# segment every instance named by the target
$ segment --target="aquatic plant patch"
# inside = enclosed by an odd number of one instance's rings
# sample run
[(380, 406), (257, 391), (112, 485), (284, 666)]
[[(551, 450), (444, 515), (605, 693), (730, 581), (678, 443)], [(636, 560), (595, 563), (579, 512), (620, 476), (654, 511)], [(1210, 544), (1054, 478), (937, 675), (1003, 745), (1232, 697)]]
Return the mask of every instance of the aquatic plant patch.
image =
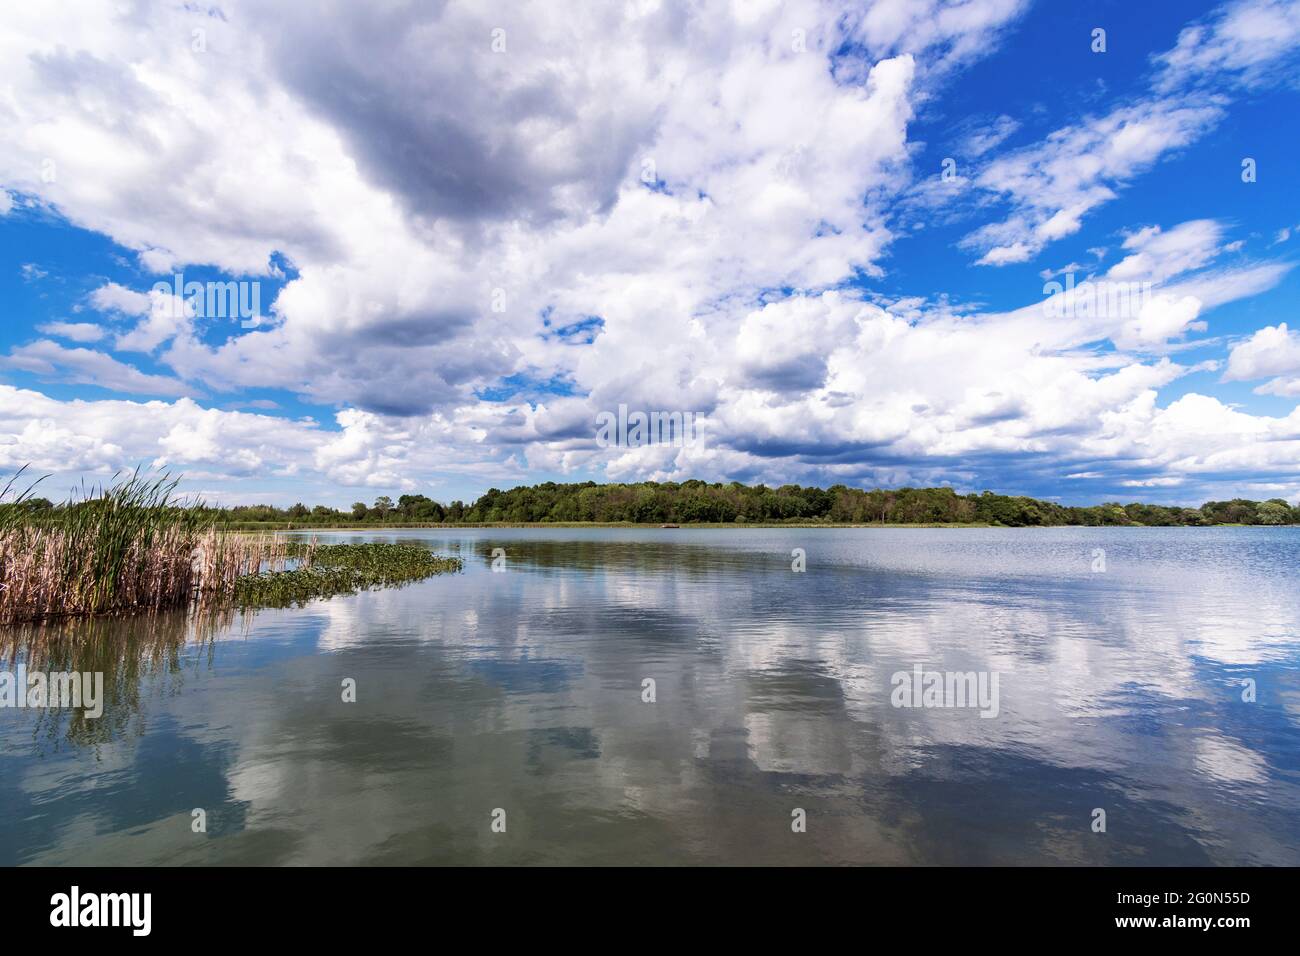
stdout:
[(383, 587), (402, 585), (443, 573), (462, 571), (463, 563), (460, 559), (439, 556), (420, 546), (377, 543), (330, 545), (312, 543), (288, 545), (287, 557), (301, 561), (297, 568), (246, 575), (235, 582), (234, 601), (237, 607), (287, 607), (299, 605), (313, 599)]

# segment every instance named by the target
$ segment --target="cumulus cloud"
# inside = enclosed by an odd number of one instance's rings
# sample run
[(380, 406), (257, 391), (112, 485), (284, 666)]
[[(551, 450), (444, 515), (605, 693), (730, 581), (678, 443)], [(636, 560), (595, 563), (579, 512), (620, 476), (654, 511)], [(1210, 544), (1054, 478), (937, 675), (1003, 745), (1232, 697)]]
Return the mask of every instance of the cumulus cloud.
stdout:
[(652, 53), (689, 26), (684, 11), (673, 7), (595, 7), (571, 17), (545, 16), (541, 6), (499, 3), (398, 6), (382, 12), (341, 0), (333, 0), (308, 19), (278, 4), (256, 4), (271, 63), (293, 93), (346, 138), (349, 150), (371, 181), (397, 197), (414, 215), (474, 223), (514, 220), (540, 224), (559, 218), (581, 218), (614, 205), (635, 153), (649, 141), (666, 86), (673, 81)]
[[(149, 310), (145, 291), (109, 284), (91, 296), (95, 308), (149, 318), (117, 340), (118, 349), (149, 351), (167, 345), (163, 361), (212, 388), (290, 386), (311, 400), (391, 414), (422, 414), (466, 400), (476, 389), (524, 367), (553, 368), (561, 360), (535, 338), (543, 309), (562, 322), (599, 314), (611, 340), (630, 339), (629, 322), (657, 322), (659, 309), (686, 320), (713, 301), (780, 285), (825, 286), (873, 270), (889, 238), (882, 202), (863, 202), (904, 161), (915, 50), (953, 50), (965, 33), (981, 37), (1018, 12), (1018, 3), (975, 3), (934, 30), (919, 21), (883, 39), (895, 52), (848, 82), (837, 80), (832, 63), (857, 23), (816, 2), (707, 12), (676, 3), (591, 10), (557, 20), (546, 4), (398, 6), (381, 15), (338, 2), (308, 22), (276, 5), (238, 0), (215, 15), (157, 8), (146, 19), (117, 18), (110, 4), (93, 5), (73, 32), (37, 9), (16, 17), (5, 79), (22, 92), (20, 108), (3, 118), (12, 147), (0, 155), (0, 177), (52, 204), (77, 225), (107, 233), (156, 271), (201, 262), (241, 275), (266, 274), (276, 253), (288, 256), (298, 271), (274, 304), (274, 324), (217, 344)], [(156, 37), (189, 37), (195, 25), (206, 31), (206, 51)], [(45, 156), (55, 160), (60, 175), (48, 184), (32, 174)], [(811, 32), (798, 51), (791, 43), (792, 23)]]
[(89, 301), (94, 308), (106, 312), (116, 313), (126, 316), (146, 315), (151, 310), (151, 301), (149, 293), (134, 291), (114, 282), (110, 282), (98, 287), (90, 294)]
[(114, 348), (120, 351), (152, 352), (164, 343), (190, 331), (193, 327), (196, 311), (194, 304), (172, 294), (152, 290), (147, 296), (144, 317), (130, 329), (117, 335), (114, 341)]
[[(1158, 293), (1135, 314), (1046, 317), (1039, 302), (1006, 313), (866, 290), (885, 275), (901, 235), (896, 206), (912, 186), (910, 127), (954, 71), (991, 52), (1026, 6), (1017, 0), (747, 3), (705, 8), (672, 1), (555, 11), (545, 3), (325, 4), (310, 18), (264, 0), (231, 0), (216, 11), (101, 2), (70, 22), (35, 3), (14, 10), (0, 46), (0, 84), (14, 91), (0, 117), (0, 182), (77, 226), (112, 237), (146, 274), (202, 267), (237, 277), (286, 279), (257, 328), (218, 325), (141, 279), (102, 283), (84, 300), (105, 323), (44, 322), (44, 334), (117, 352), (36, 341), (14, 348), (3, 362), (13, 372), (173, 401), (58, 401), (8, 385), (0, 393), (0, 442), (64, 472), (140, 459), (214, 475), (275, 474), (363, 487), (412, 488), (446, 472), (520, 481), (539, 471), (853, 482), (976, 482), (1012, 457), (1046, 473), (1101, 474), (1104, 460), (1126, 480), (1178, 479), (1244, 460), (1265, 473), (1283, 469), (1295, 422), (1251, 416), (1195, 394), (1160, 409), (1158, 391), (1195, 369), (1160, 355), (1204, 327), (1212, 308), (1274, 286), (1287, 267), (1272, 262), (1213, 272), (1229, 226), (1207, 218), (1129, 231), (1109, 281), (1151, 281)], [(1193, 88), (1202, 48), (1216, 37), (1246, 36), (1213, 20), (1184, 45), (1176, 82), (1060, 127), (1041, 141), (999, 153), (1019, 125), (1006, 115), (957, 132), (973, 167), (962, 182), (998, 212), (962, 244), (983, 265), (1021, 263), (1083, 228), (1088, 215), (1220, 121), (1228, 101)], [(699, 412), (701, 438), (686, 448), (599, 449), (592, 438), (594, 414), (619, 407)], [(332, 426), (198, 405), (193, 395), (279, 389), (334, 411)], [(550, 383), (497, 402), (502, 381)], [(556, 328), (600, 329), (576, 344)], [(1199, 416), (1225, 424), (1207, 440)], [(205, 50), (191, 48), (193, 29), (205, 30)]]
[[(1266, 377), (1287, 375), (1300, 372), (1300, 332), (1289, 329), (1285, 322), (1257, 330), (1249, 339), (1234, 346), (1231, 351), (1223, 378), (1227, 381), (1247, 381)], [(1288, 383), (1276, 383), (1268, 390), (1275, 394), (1293, 394)]]
[(491, 473), (504, 479), (524, 477), (520, 467), (472, 448), (475, 436), (470, 428), (443, 419), (399, 422), (355, 410), (341, 411), (330, 429), (309, 421), (243, 411), (205, 408), (188, 397), (172, 401), (84, 400), (59, 401), (32, 390), (0, 385), (0, 469), (12, 471), (23, 465), (58, 474), (110, 474), (127, 464), (141, 463), (152, 468), (178, 468), (199, 479), (274, 479), (319, 480), (318, 487), (363, 486), (427, 490), (433, 472)]
[(1164, 346), (1172, 339), (1180, 338), (1190, 331), (1204, 331), (1207, 323), (1196, 321), (1201, 311), (1201, 302), (1193, 296), (1176, 297), (1161, 294), (1152, 296), (1142, 304), (1137, 316), (1126, 323), (1112, 338), (1116, 345), (1123, 349), (1138, 349)]
[(8, 471), (29, 463), (37, 470), (53, 472), (112, 473), (126, 464), (141, 462), (160, 468), (179, 461), (193, 468), (210, 467), (224, 476), (259, 476), (293, 466), (320, 442), (317, 428), (269, 416), (205, 409), (186, 397), (175, 401), (73, 400), (57, 401), (34, 391), (0, 385), (0, 466)]
[(112, 390), (136, 394), (171, 396), (194, 394), (196, 390), (177, 379), (166, 376), (148, 374), (101, 352), (84, 348), (67, 348), (47, 339), (13, 348), (8, 355), (0, 359), (0, 365), (37, 374), (45, 379), (73, 384), (93, 385)]

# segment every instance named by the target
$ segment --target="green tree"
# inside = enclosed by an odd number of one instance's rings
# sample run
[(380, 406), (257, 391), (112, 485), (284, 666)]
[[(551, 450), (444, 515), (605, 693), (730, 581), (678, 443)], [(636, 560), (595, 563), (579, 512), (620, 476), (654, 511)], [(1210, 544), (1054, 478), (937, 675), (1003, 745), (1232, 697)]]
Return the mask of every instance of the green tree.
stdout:
[[(538, 522), (625, 521), (648, 524), (668, 521), (722, 523), (737, 521), (853, 523), (857, 524), (982, 522), (1006, 526), (1131, 526), (1300, 523), (1300, 510), (1283, 499), (1211, 501), (1195, 508), (1140, 503), (1064, 506), (1055, 502), (989, 492), (961, 495), (949, 488), (862, 489), (839, 484), (826, 489), (788, 484), (777, 487), (691, 480), (680, 482), (584, 483), (545, 483), (502, 490), (492, 488), (474, 502), (453, 501), (446, 507), (422, 494), (402, 494), (395, 506), (388, 496), (378, 497), (373, 508), (356, 501), (349, 512), (353, 520), (388, 519), (395, 510), (403, 520), (418, 522)], [(310, 510), (298, 502), (287, 510), (263, 504), (235, 506), (223, 512), (232, 522), (269, 523), (308, 519), (320, 523), (343, 518), (345, 514), (321, 504)], [(35, 498), (22, 506), (63, 512), (70, 507)]]
[(1279, 499), (1273, 499), (1259, 504), (1256, 510), (1256, 519), (1259, 524), (1266, 525), (1281, 525), (1290, 523), (1291, 517), (1291, 509), (1288, 503)]

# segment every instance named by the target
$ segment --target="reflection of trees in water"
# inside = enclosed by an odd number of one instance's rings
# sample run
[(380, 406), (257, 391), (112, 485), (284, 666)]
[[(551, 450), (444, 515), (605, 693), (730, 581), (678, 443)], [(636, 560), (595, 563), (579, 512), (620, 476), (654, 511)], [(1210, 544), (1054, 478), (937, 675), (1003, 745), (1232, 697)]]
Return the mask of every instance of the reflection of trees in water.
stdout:
[(518, 538), (478, 539), (473, 544), (474, 554), (490, 569), (495, 548), (505, 549), (507, 571), (514, 565), (522, 565), (540, 570), (565, 569), (586, 571), (601, 570), (648, 572), (682, 572), (697, 574), (714, 572), (726, 568), (789, 570), (789, 550), (775, 549), (771, 552), (727, 549), (720, 540), (717, 545), (704, 541), (648, 541), (643, 538), (625, 541), (609, 540), (534, 540)]
[[(127, 733), (133, 720), (139, 716), (146, 688), (150, 696), (167, 697), (178, 695), (184, 688), (185, 662), (191, 650), (206, 651), (206, 664), (210, 667), (215, 651), (215, 637), (244, 616), (231, 609), (171, 611), (112, 617), (81, 618), (0, 628), (0, 665), (12, 673), (21, 662), (29, 672), (103, 673), (103, 712), (98, 718), (88, 718), (83, 708), (34, 708), (34, 738), (57, 750), (61, 738), (76, 746), (97, 746)], [(190, 661), (196, 664), (203, 659), (196, 655)]]

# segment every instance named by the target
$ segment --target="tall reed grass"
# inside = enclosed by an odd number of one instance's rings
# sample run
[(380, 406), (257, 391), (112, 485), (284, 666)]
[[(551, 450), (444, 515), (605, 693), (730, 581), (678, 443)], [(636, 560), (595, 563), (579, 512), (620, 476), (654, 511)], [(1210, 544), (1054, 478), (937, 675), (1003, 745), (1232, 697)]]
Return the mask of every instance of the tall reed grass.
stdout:
[(35, 484), (8, 500), (22, 470), (0, 492), (0, 624), (61, 617), (186, 606), (194, 601), (229, 598), (241, 576), (284, 569), (289, 558), (287, 543), (271, 535), (241, 535), (218, 526), (213, 512), (175, 496), (178, 480), (167, 476), (149, 479), (136, 472), (127, 477), (115, 476), (113, 485), (79, 489), (65, 505), (53, 511), (32, 508), (30, 500)]

